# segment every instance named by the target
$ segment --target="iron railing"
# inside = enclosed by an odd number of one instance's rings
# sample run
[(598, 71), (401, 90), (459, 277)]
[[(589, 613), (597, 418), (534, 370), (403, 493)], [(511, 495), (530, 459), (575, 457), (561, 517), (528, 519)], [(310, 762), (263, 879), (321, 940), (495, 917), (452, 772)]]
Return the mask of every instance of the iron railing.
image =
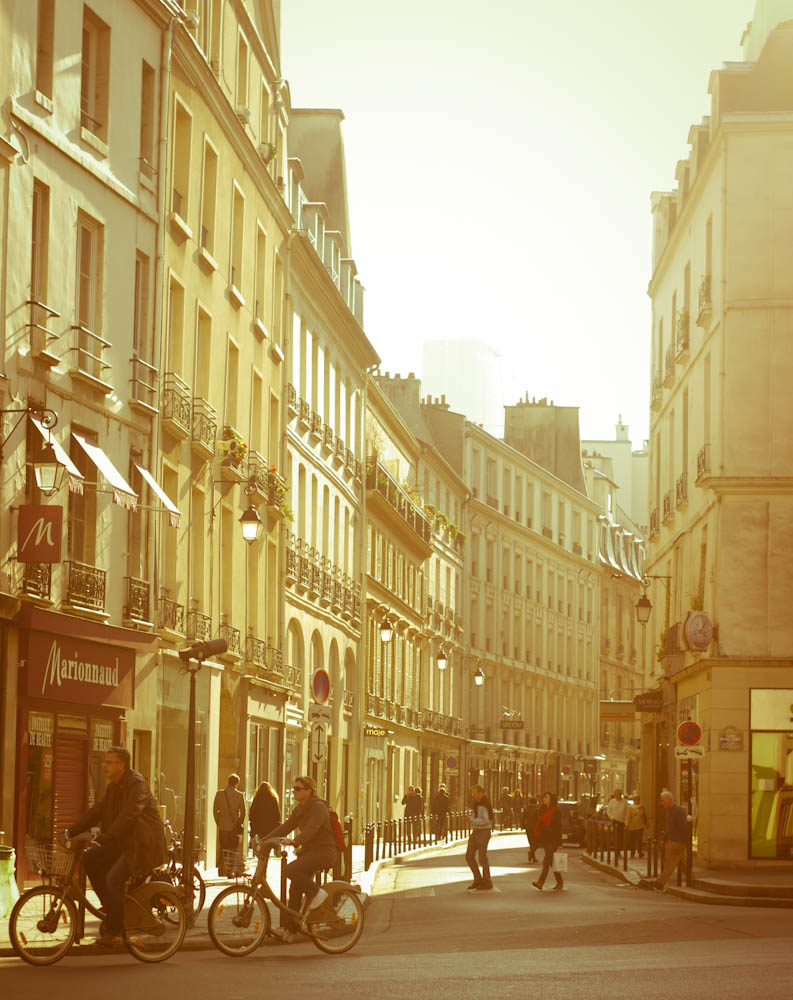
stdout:
[(124, 579), (126, 596), (124, 610), (124, 614), (127, 619), (148, 622), (150, 611), (150, 589), (147, 581), (129, 577)]
[(74, 561), (64, 562), (67, 572), (66, 601), (70, 606), (105, 612), (106, 572), (93, 566)]
[(165, 597), (160, 597), (158, 604), (158, 615), (157, 622), (158, 628), (162, 629), (166, 628), (172, 631), (183, 634), (185, 633), (185, 607), (180, 604)]

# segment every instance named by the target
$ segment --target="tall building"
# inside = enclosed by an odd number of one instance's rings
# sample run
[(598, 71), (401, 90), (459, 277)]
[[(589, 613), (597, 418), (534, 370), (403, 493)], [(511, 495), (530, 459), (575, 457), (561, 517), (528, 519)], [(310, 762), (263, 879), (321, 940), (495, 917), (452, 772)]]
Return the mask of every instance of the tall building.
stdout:
[(455, 411), (464, 413), (470, 421), (480, 424), (490, 433), (498, 436), (502, 434), (504, 422), (503, 404), (504, 390), (501, 357), (491, 345), (483, 341), (472, 339), (425, 340), (422, 379), (424, 393), (434, 397), (443, 397)]
[(607, 460), (610, 464), (609, 474), (617, 487), (616, 502), (628, 515), (632, 521), (646, 532), (648, 524), (648, 492), (649, 442), (645, 441), (641, 449), (633, 449), (629, 434), (629, 426), (623, 423), (621, 414), (616, 425), (614, 439), (581, 440), (582, 456), (585, 465), (590, 458), (600, 464), (600, 460)]
[[(793, 76), (793, 3), (761, 3), (744, 38), (745, 60), (714, 71), (710, 78), (711, 114), (689, 130), (690, 155), (677, 164), (675, 191), (653, 193), (652, 390), (648, 572), (654, 609), (647, 632), (658, 645), (657, 681), (664, 709), (645, 717), (643, 766), (657, 793), (666, 784), (690, 808), (699, 863), (731, 866), (790, 858), (793, 853), (793, 726), (788, 708), (793, 701), (793, 633), (789, 605), (793, 574), (789, 554), (793, 516), (790, 470), (793, 465), (791, 323), (793, 227), (788, 209), (793, 168)], [(682, 766), (676, 758), (677, 726), (690, 719), (701, 727), (700, 756)]]

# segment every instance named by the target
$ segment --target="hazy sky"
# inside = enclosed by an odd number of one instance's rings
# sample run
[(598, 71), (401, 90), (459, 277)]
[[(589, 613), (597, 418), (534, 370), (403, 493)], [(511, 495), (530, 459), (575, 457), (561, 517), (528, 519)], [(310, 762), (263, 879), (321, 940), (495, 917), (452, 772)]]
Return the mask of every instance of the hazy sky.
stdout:
[(365, 291), (365, 328), (387, 371), (420, 374), (424, 339), (470, 336), (487, 340), (504, 355), (506, 403), (524, 393), (580, 407), (582, 437), (612, 437), (619, 411), (637, 447), (648, 431), (650, 310), (647, 294), (651, 249), (650, 192), (673, 189), (676, 161), (686, 156), (688, 127), (709, 112), (709, 71), (741, 56), (740, 37), (754, 10), (754, 0), (599, 0), (491, 0), (486, 4), (464, 0), (283, 0), (284, 31), (282, 65), (295, 106), (340, 107), (344, 112), (352, 250)]

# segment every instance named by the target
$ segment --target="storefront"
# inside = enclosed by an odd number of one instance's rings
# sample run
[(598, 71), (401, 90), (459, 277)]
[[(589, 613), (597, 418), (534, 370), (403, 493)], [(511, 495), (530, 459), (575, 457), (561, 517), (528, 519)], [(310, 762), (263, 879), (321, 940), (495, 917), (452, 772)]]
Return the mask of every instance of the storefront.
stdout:
[(25, 843), (30, 840), (49, 844), (102, 796), (106, 785), (101, 761), (110, 746), (126, 741), (126, 711), (135, 708), (136, 651), (154, 641), (153, 637), (30, 607), (20, 612), (18, 712), (17, 717), (16, 810), (13, 830), (21, 882), (28, 878)]
[[(793, 689), (752, 689), (750, 693), (750, 721), (751, 731), (750, 766), (751, 800), (749, 841), (750, 859), (791, 859), (793, 855)], [(728, 741), (736, 746), (741, 738), (738, 729), (733, 732), (724, 730), (720, 734), (720, 744), (729, 749)]]

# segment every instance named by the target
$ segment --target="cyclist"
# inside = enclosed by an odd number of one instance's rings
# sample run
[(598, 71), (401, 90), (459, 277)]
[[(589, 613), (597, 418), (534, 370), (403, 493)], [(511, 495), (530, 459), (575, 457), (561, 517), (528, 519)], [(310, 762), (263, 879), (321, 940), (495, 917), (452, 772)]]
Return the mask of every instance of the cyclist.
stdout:
[(95, 839), (96, 845), (86, 851), (84, 857), (85, 871), (106, 912), (105, 931), (98, 940), (103, 944), (113, 944), (120, 940), (123, 918), (123, 886), (130, 876), (147, 873), (168, 860), (163, 825), (156, 802), (143, 775), (131, 769), (130, 753), (125, 747), (111, 747), (104, 758), (103, 766), (108, 782), (104, 797), (63, 833), (67, 839), (98, 824), (101, 830)]
[[(329, 810), (326, 802), (316, 795), (316, 782), (309, 776), (300, 776), (295, 779), (293, 790), (297, 804), (286, 821), (270, 831), (265, 839), (280, 838), (299, 827), (292, 841), (297, 850), (298, 857), (286, 866), (286, 873), (291, 882), (288, 903), (290, 909), (300, 912), (304, 893), (309, 900), (309, 910), (317, 909), (327, 898), (327, 893), (312, 880), (315, 873), (334, 866), (338, 859), (338, 850), (330, 822)], [(297, 922), (289, 916), (286, 928), (273, 931), (286, 943), (293, 943), (299, 939)]]

